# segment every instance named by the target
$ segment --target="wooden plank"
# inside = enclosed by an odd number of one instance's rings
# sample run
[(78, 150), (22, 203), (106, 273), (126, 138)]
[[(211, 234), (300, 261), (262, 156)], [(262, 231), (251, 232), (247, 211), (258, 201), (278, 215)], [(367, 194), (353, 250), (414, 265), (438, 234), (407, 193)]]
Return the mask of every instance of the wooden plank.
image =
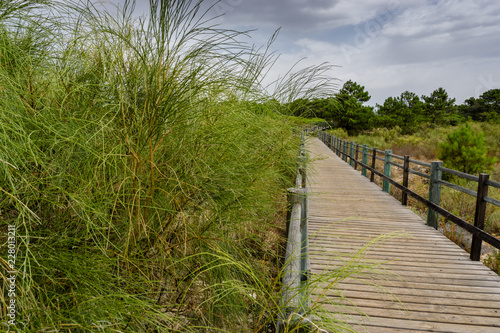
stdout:
[[(429, 283), (449, 285), (454, 285), (486, 287), (496, 289), (499, 285), (498, 279), (492, 276), (482, 275), (456, 274), (456, 277), (452, 274), (440, 274), (442, 275), (437, 277), (435, 273), (431, 276), (426, 275), (427, 271), (409, 271), (405, 272), (397, 270), (392, 271), (384, 269), (381, 273), (373, 272), (363, 272), (355, 276), (357, 277), (364, 278), (369, 278), (376, 281), (382, 278), (387, 278), (389, 275), (391, 280), (404, 281), (411, 283)], [(328, 274), (328, 270), (323, 267), (318, 268), (315, 266), (310, 269), (313, 274)]]
[[(471, 297), (485, 299), (482, 294), (486, 294), (489, 299), (500, 302), (500, 290), (494, 288), (466, 285), (458, 285), (438, 284), (426, 282), (412, 282), (401, 280), (391, 279), (390, 275), (385, 279), (380, 278), (376, 279), (368, 279), (368, 277), (350, 278), (341, 282), (343, 284), (347, 284), (351, 285), (345, 289), (354, 290), (367, 289), (364, 287), (374, 288), (382, 290), (385, 289), (396, 292), (403, 290), (411, 289), (414, 293), (418, 293), (421, 295), (428, 291), (444, 291), (459, 292), (461, 297), (471, 299)], [(440, 295), (432, 293), (436, 296)], [(358, 286), (357, 288), (351, 286)]]
[[(443, 248), (439, 251), (427, 247), (409, 246), (405, 248), (401, 243), (393, 245), (394, 244), (374, 244), (367, 247), (365, 253), (373, 255), (391, 253), (392, 254), (392, 260), (397, 260), (401, 258), (400, 255), (411, 254), (427, 256), (439, 256), (455, 258), (460, 261), (467, 262), (468, 257), (462, 249), (455, 247)], [(344, 252), (358, 252), (352, 249), (358, 249), (365, 246), (367, 242), (357, 242), (353, 239), (351, 244), (344, 244), (341, 243), (333, 244), (326, 239), (310, 238), (309, 242), (323, 248), (327, 254), (329, 250), (334, 253)], [(446, 250), (445, 253), (441, 250)], [(412, 257), (417, 259), (417, 256)], [(476, 266), (478, 265), (470, 264)]]
[[(476, 281), (478, 280), (494, 282), (498, 283), (498, 276), (494, 276), (486, 274), (470, 274), (467, 272), (462, 271), (456, 272), (444, 272), (437, 271), (426, 269), (428, 270), (413, 270), (409, 269), (405, 270), (397, 269), (392, 270), (384, 267), (384, 270), (389, 274), (393, 274), (399, 276), (403, 276), (408, 279), (413, 278), (445, 279), (454, 280), (454, 279), (465, 280), (469, 280)], [(325, 268), (323, 265), (321, 270), (316, 270), (316, 265), (312, 262), (311, 267), (315, 269), (315, 272), (319, 274), (322, 273)], [(328, 271), (329, 270), (337, 269), (334, 267), (329, 267)]]
[[(496, 304), (500, 309), (500, 294), (484, 293), (477, 293), (468, 291), (467, 288), (457, 291), (440, 290), (439, 288), (433, 287), (433, 289), (415, 289), (409, 286), (376, 286), (364, 284), (343, 282), (340, 282), (335, 286), (341, 290), (346, 290), (362, 292), (369, 292), (390, 293), (397, 297), (404, 295), (405, 296), (409, 296), (433, 298), (444, 298), (453, 299), (458, 302), (466, 302), (469, 300), (483, 301), (487, 303)], [(321, 289), (326, 288), (330, 285), (326, 282), (324, 283), (319, 283), (314, 286)]]
[[(415, 311), (422, 312), (441, 313), (462, 315), (467, 316), (488, 317), (497, 319), (500, 315), (500, 310), (498, 309), (481, 308), (464, 306), (458, 305), (460, 306), (439, 305), (423, 303), (411, 302), (402, 303), (395, 301), (388, 301), (358, 298), (354, 301), (358, 307), (369, 308), (387, 309), (403, 311)], [(338, 300), (331, 300), (340, 306), (353, 306), (352, 302), (348, 300)]]
[[(343, 297), (356, 305), (356, 301), (359, 299), (382, 300), (396, 302), (400, 302), (404, 305), (411, 303), (432, 304), (438, 306), (457, 306), (474, 307), (480, 309), (484, 308), (487, 309), (498, 309), (500, 305), (496, 302), (480, 300), (468, 300), (458, 305), (455, 299), (439, 297), (432, 297), (408, 295), (398, 295), (397, 297), (388, 293), (384, 293), (371, 291), (354, 291), (356, 290), (339, 290)], [(315, 300), (314, 296), (318, 296), (322, 294), (324, 290), (318, 288), (313, 291), (312, 296), (312, 300)], [(326, 297), (334, 297), (333, 293), (329, 293)]]
[[(382, 271), (395, 271), (400, 270), (402, 274), (408, 271), (423, 271), (425, 272), (439, 264), (440, 268), (440, 272), (453, 273), (460, 273), (466, 270), (475, 270), (472, 272), (468, 272), (473, 276), (478, 275), (495, 277), (498, 286), (500, 283), (493, 272), (488, 272), (476, 265), (470, 265), (467, 263), (462, 264), (455, 261), (435, 261), (431, 260), (418, 262), (398, 261), (388, 261), (366, 258), (362, 258), (357, 262), (375, 265), (380, 265)], [(336, 269), (344, 265), (348, 264), (351, 259), (346, 257), (340, 258), (336, 258), (320, 257), (316, 255), (311, 255), (311, 258), (314, 258), (315, 264), (311, 267), (328, 267), (331, 269)]]
[[(421, 242), (411, 242), (409, 241), (404, 244), (400, 242), (383, 241), (383, 246), (380, 244), (371, 245), (366, 251), (372, 252), (376, 250), (382, 251), (386, 249), (403, 252), (415, 252), (432, 254), (445, 250), (453, 254), (456, 254), (457, 259), (461, 261), (465, 261), (470, 258), (463, 254), (463, 250), (455, 246), (451, 246), (448, 244), (438, 244), (429, 242), (425, 243)], [(367, 244), (367, 240), (364, 239), (350, 238), (350, 244), (345, 244), (342, 242), (332, 244), (332, 239), (340, 239), (345, 240), (347, 236), (340, 237), (336, 235), (331, 236), (327, 235), (321, 235), (323, 236), (312, 237), (308, 240), (320, 247), (338, 249), (358, 249)]]
[(323, 308), (345, 315), (353, 315), (360, 314), (359, 312), (371, 318), (380, 317), (413, 321), (432, 322), (438, 324), (461, 324), (465, 325), (493, 327), (498, 324), (498, 317), (480, 316), (474, 316), (463, 314), (459, 314), (438, 312), (434, 312), (427, 310), (422, 311), (398, 309), (380, 308), (375, 308), (364, 306), (362, 310), (353, 306), (337, 305), (328, 304), (323, 304)]

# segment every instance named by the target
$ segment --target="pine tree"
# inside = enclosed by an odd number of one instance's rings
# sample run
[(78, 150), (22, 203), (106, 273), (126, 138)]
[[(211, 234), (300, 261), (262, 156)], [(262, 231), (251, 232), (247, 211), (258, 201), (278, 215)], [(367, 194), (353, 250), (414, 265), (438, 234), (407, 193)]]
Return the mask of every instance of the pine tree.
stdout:
[(487, 156), (487, 150), (484, 141), (484, 136), (483, 132), (477, 133), (471, 128), (470, 124), (467, 123), (459, 129), (449, 134), (444, 142), (439, 145), (440, 151), (437, 157), (443, 161), (444, 166), (470, 174), (474, 174), (485, 171), (491, 168), (496, 161), (496, 158)]

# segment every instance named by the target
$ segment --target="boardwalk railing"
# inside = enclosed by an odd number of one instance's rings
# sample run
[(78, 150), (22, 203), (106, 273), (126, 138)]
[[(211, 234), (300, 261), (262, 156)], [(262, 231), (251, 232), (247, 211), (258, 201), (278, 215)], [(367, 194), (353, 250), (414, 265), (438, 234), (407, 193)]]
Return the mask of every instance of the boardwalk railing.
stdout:
[(329, 124), (326, 122), (320, 122), (313, 124), (303, 125), (300, 129), (301, 133), (306, 134), (313, 134), (326, 129), (330, 128)]
[(309, 302), (307, 290), (307, 281), (310, 269), (308, 253), (308, 236), (307, 223), (308, 191), (306, 187), (306, 160), (304, 134), (301, 133), (302, 140), (299, 151), (297, 173), (295, 187), (288, 189), (288, 203), (289, 207), (287, 219), (287, 241), (285, 259), (285, 264), (283, 274), (281, 298), (281, 306), (282, 312), (278, 321), (278, 331), (298, 321), (304, 323), (304, 319), (301, 315), (309, 313)]
[[(356, 169), (361, 166), (362, 175), (367, 176), (367, 171), (370, 171), (370, 179), (373, 183), (375, 174), (383, 179), (383, 190), (389, 193), (391, 184), (402, 191), (402, 204), (407, 205), (407, 197), (410, 196), (428, 206), (427, 224), (437, 229), (438, 225), (438, 214), (473, 234), (470, 256), (471, 260), (479, 261), (481, 253), (481, 242), (485, 241), (497, 249), (500, 249), (500, 239), (484, 231), (484, 227), (487, 204), (491, 204), (500, 207), (500, 201), (488, 196), (488, 187), (500, 188), (500, 183), (490, 180), (488, 174), (481, 173), (479, 177), (443, 167), (440, 161), (428, 163), (412, 159), (408, 155), (400, 156), (393, 154), (391, 150), (382, 151), (363, 145), (338, 138), (323, 131), (318, 131), (318, 136), (329, 148), (346, 162)], [(474, 225), (446, 210), (440, 206), (441, 186), (446, 186), (475, 197), (476, 197)], [(408, 188), (408, 180), (411, 173), (429, 180), (429, 197), (425, 198)], [(474, 191), (443, 180), (442, 173), (445, 173), (467, 179), (478, 183), (478, 190)], [(403, 170), (403, 179), (402, 184), (391, 178), (391, 171), (393, 166)], [(429, 169), (429, 174), (423, 173), (411, 168), (411, 164), (422, 166)], [(383, 161), (384, 165), (383, 172), (376, 170), (376, 160)], [(400, 163), (393, 162), (393, 158), (402, 162)]]

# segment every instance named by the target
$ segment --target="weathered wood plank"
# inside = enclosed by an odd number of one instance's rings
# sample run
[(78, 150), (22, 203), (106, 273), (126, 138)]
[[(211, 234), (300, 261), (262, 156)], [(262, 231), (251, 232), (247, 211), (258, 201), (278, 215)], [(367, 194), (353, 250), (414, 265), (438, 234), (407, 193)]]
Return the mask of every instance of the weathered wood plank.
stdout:
[[(420, 311), (406, 309), (375, 308), (368, 306), (364, 306), (361, 313), (370, 317), (381, 316), (381, 311), (383, 311), (384, 318), (400, 319), (414, 321), (419, 321), (432, 322), (438, 324), (458, 324), (478, 326), (493, 327), (498, 324), (498, 318), (489, 316), (473, 316), (465, 314), (459, 314), (439, 312), (434, 312), (427, 309)], [(362, 310), (357, 309), (352, 306), (347, 306), (343, 305), (339, 306), (335, 306), (330, 304), (325, 304), (323, 308), (333, 310), (346, 315), (357, 315)]]
[[(405, 285), (396, 281), (391, 285), (375, 279), (373, 282), (376, 286), (360, 283), (341, 282), (336, 285), (342, 290), (374, 292), (384, 293), (385, 292), (389, 292), (396, 296), (402, 295), (409, 296), (431, 297), (440, 298), (449, 298), (457, 300), (482, 300), (496, 304), (500, 309), (500, 293), (476, 292), (470, 292), (466, 286), (462, 286), (457, 290), (453, 291), (445, 290), (438, 285), (427, 289), (417, 289), (418, 286), (414, 283)], [(318, 288), (326, 288), (329, 283), (317, 283)]]
[[(403, 319), (378, 316), (373, 315), (368, 317), (354, 314), (341, 314), (342, 318), (349, 323), (359, 326), (359, 332), (395, 332), (406, 329), (409, 332), (421, 331), (428, 332), (439, 332), (472, 333), (500, 333), (500, 327), (490, 326), (481, 326), (473, 324), (458, 324), (443, 322), (436, 322), (429, 320), (412, 320), (408, 318)], [(380, 330), (374, 330), (373, 327), (380, 328)], [(331, 308), (330, 311), (335, 311), (335, 308)]]
[[(358, 298), (355, 305), (369, 308), (388, 309), (403, 311), (413, 311), (437, 313), (454, 314), (468, 316), (487, 317), (498, 318), (500, 315), (500, 309), (489, 309), (466, 306), (457, 306), (439, 305), (423, 303), (413, 302), (400, 303), (395, 301), (388, 301), (368, 299)], [(334, 302), (340, 306), (352, 306), (351, 302), (347, 300), (335, 300)]]

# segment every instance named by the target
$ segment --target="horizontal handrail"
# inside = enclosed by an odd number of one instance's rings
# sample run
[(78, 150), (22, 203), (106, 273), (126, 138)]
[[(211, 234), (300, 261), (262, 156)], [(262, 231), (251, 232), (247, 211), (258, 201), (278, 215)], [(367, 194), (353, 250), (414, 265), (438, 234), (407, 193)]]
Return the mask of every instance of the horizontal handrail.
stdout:
[(485, 201), (491, 204), (498, 206), (500, 206), (500, 200), (495, 199), (488, 196), (487, 196), (483, 198), (484, 200)]
[(440, 170), (447, 173), (455, 175), (459, 177), (467, 179), (473, 181), (477, 182), (479, 181), (479, 177), (455, 170), (443, 167), (439, 167)]
[(400, 169), (404, 169), (404, 166), (400, 164), (393, 162), (387, 162), (393, 166), (400, 168)]
[(486, 183), (486, 185), (500, 189), (500, 182), (493, 181), (491, 180), (487, 180)]
[(430, 179), (430, 175), (426, 174), (423, 173), (412, 169), (409, 169), (410, 174), (411, 173), (419, 176), (426, 179)]
[(308, 200), (307, 196), (308, 192), (306, 185), (307, 178), (306, 167), (307, 160), (305, 148), (304, 132), (308, 132), (307, 129), (301, 133), (301, 142), (297, 159), (297, 171), (294, 188), (289, 188), (287, 192), (289, 211), (287, 219), (287, 241), (283, 274), (281, 296), (281, 311), (278, 318), (278, 333), (285, 329), (285, 323), (290, 322), (290, 318), (297, 313), (309, 313), (309, 302), (307, 288), (307, 281), (310, 270), (310, 265), (308, 253), (308, 228), (307, 224), (308, 214)]
[(422, 166), (430, 168), (431, 166), (431, 164), (430, 163), (416, 160), (410, 158), (409, 161), (412, 163)]
[(477, 191), (474, 191), (463, 187), (449, 182), (443, 180), (439, 180), (438, 183), (440, 184), (448, 187), (459, 191), (475, 197), (477, 196)]
[(395, 158), (402, 160), (404, 160), (404, 158), (405, 157), (394, 154), (390, 153), (389, 155)]

